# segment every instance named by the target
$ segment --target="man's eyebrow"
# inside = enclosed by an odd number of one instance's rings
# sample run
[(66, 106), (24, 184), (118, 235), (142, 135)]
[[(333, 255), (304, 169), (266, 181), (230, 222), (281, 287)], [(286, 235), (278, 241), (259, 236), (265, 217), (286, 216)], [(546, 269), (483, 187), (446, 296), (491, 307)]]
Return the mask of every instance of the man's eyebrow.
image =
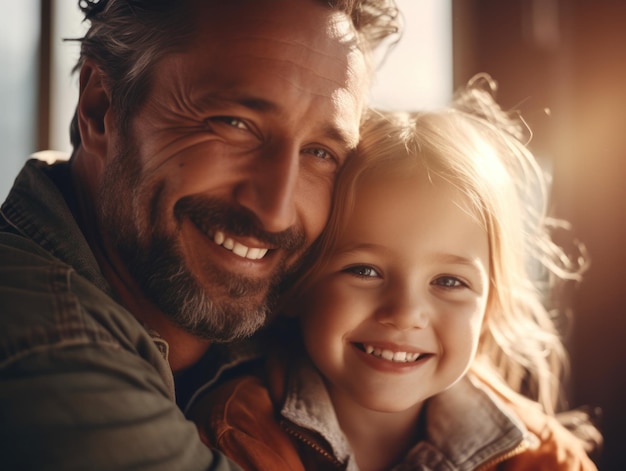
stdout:
[(236, 95), (224, 96), (207, 95), (197, 99), (197, 104), (203, 107), (219, 107), (231, 105), (238, 105), (252, 110), (264, 112), (278, 112), (279, 108), (276, 104), (267, 100), (260, 98), (248, 96), (240, 96)]
[(324, 126), (323, 132), (324, 136), (336, 142), (340, 146), (347, 151), (353, 150), (356, 146), (358, 142), (358, 136), (352, 136), (347, 132), (345, 130), (333, 125), (328, 125)]
[(279, 112), (279, 107), (275, 103), (268, 101), (264, 99), (252, 97), (243, 97), (238, 99), (233, 100), (234, 102), (252, 110), (266, 112)]

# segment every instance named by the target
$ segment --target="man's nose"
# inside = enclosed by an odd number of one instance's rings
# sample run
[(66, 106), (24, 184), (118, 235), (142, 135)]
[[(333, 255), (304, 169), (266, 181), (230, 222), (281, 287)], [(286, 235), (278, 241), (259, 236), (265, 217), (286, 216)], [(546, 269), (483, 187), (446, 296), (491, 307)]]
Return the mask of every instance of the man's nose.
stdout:
[(401, 293), (397, 290), (393, 290), (395, 293), (389, 293), (388, 301), (381, 306), (376, 312), (375, 316), (377, 321), (382, 324), (401, 330), (420, 329), (424, 329), (429, 325), (430, 317), (428, 303), (425, 299), (414, 292), (409, 292)]
[(263, 229), (269, 232), (281, 232), (294, 225), (296, 221), (296, 191), (300, 168), (300, 157), (298, 149), (291, 146), (283, 145), (281, 146), (274, 146), (257, 157), (257, 162), (253, 167), (247, 179), (238, 186), (235, 197), (238, 203), (253, 213), (262, 225)]

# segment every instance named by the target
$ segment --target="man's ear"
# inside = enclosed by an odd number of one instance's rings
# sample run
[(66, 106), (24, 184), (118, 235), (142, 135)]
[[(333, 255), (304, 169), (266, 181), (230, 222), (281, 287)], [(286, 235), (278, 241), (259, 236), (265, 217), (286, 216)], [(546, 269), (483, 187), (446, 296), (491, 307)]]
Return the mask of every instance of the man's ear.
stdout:
[(106, 125), (111, 123), (106, 118), (110, 110), (110, 94), (104, 83), (103, 71), (90, 59), (86, 59), (80, 70), (80, 89), (78, 105), (78, 123), (81, 139), (81, 146), (89, 153), (105, 156), (107, 152), (107, 146), (109, 142), (111, 129)]

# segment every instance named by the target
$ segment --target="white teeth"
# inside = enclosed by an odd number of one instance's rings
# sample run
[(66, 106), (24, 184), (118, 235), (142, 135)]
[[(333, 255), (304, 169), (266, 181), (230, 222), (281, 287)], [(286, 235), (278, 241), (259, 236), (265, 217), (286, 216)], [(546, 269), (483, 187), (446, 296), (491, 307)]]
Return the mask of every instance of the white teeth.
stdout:
[(392, 351), (384, 349), (383, 351), (382, 349), (382, 353), (381, 355), (383, 359), (388, 360), (393, 360), (394, 358), (394, 354)]
[(382, 349), (374, 347), (371, 345), (364, 344), (363, 346), (366, 353), (385, 360), (402, 363), (414, 362), (420, 357), (419, 353), (404, 352), (400, 351), (396, 352), (386, 349)]
[(267, 248), (250, 248), (240, 243), (235, 241), (231, 238), (227, 238), (222, 231), (217, 231), (213, 238), (215, 243), (224, 247), (240, 257), (254, 260), (258, 260), (262, 258), (267, 254), (268, 250)]
[(248, 252), (248, 247), (245, 246), (237, 242), (235, 242), (233, 247), (232, 250), (235, 254), (245, 258)]
[(259, 255), (261, 249), (257, 248), (248, 248), (246, 256), (247, 258), (255, 260), (260, 258)]
[(393, 354), (393, 361), (402, 362), (406, 362), (407, 354), (406, 352), (397, 352)]
[(246, 257), (250, 259), (257, 260), (263, 258), (268, 251), (268, 249), (254, 248), (250, 248), (247, 253)]

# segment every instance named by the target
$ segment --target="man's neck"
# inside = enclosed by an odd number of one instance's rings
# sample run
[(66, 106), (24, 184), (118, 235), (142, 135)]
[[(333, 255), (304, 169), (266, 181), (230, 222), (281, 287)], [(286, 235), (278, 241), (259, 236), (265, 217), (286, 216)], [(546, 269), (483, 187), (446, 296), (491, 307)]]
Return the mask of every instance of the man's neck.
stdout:
[(118, 301), (138, 319), (147, 328), (156, 332), (169, 346), (168, 361), (173, 372), (177, 373), (190, 367), (198, 361), (210, 346), (210, 342), (195, 336), (176, 325), (150, 301), (146, 299), (129, 275), (121, 274), (98, 249), (96, 256), (106, 279), (108, 280), (118, 297)]

